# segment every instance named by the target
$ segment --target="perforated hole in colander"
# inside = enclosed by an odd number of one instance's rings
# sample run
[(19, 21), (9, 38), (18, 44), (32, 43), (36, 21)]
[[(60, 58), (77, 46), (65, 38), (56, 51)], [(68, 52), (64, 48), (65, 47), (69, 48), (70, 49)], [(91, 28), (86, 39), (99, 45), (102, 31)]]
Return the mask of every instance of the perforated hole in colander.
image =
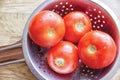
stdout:
[[(115, 33), (116, 35), (116, 30), (115, 28), (116, 26), (113, 20), (109, 14), (100, 6), (89, 0), (57, 0), (53, 2), (44, 7), (42, 10), (50, 10), (55, 12), (61, 16), (63, 17), (70, 12), (75, 11), (81, 11), (85, 13), (89, 16), (92, 23), (92, 26), (95, 31), (95, 29), (103, 31), (111, 35), (116, 42), (117, 40)], [(61, 75), (56, 73), (50, 69), (47, 63), (46, 59), (47, 51), (48, 49), (40, 47), (33, 43), (31, 39), (28, 37), (29, 50), (30, 56), (32, 60), (32, 61), (36, 67), (40, 74), (42, 74), (42, 77), (46, 78), (43, 80), (98, 80), (104, 76), (106, 74), (107, 74), (113, 65), (114, 63), (109, 66), (106, 68), (98, 70), (92, 69), (85, 65), (80, 61), (79, 60), (79, 65), (75, 71), (73, 73), (65, 75)]]
[[(68, 1), (62, 1), (54, 5), (53, 6), (51, 10), (57, 13), (63, 17), (65, 15), (72, 11), (82, 11), (86, 13), (90, 18), (90, 20), (91, 20), (93, 24), (91, 25), (93, 25), (93, 29), (100, 29), (101, 28), (102, 30), (103, 26), (107, 26), (105, 25), (106, 23), (105, 19), (106, 21), (106, 19), (104, 15), (104, 13), (102, 13), (102, 11), (94, 7), (89, 7), (85, 9), (79, 8), (78, 8), (76, 4), (72, 3), (72, 1), (66, 2)], [(79, 7), (84, 7), (82, 5), (80, 6), (79, 4)]]

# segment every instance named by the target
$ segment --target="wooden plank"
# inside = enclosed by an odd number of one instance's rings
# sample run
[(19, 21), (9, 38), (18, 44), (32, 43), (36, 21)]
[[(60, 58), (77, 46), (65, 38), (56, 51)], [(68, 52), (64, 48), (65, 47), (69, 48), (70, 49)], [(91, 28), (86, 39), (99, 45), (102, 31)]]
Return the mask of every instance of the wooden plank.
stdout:
[(26, 22), (28, 18), (32, 12), (40, 3), (44, 1), (45, 0), (0, 0), (0, 46), (10, 45), (11, 44), (15, 43), (21, 39), (22, 37), (23, 30)]
[(0, 67), (0, 80), (37, 80), (30, 71), (25, 63), (18, 63), (14, 64), (3, 66)]
[[(18, 42), (20, 40), (21, 40), (22, 35), (24, 27), (25, 24), (28, 18), (34, 9), (43, 1), (45, 0), (0, 0), (0, 46), (3, 46), (12, 44)], [(25, 80), (37, 80), (30, 71), (26, 64), (24, 63), (18, 63), (14, 64), (3, 66), (0, 67), (0, 80), (22, 80), (20, 79)], [(14, 58), (10, 56), (13, 55), (17, 57), (15, 58), (18, 58), (16, 59), (24, 57), (21, 55), (20, 55), (22, 50), (19, 48), (17, 49), (11, 50), (5, 51), (7, 52), (2, 52), (2, 54), (8, 54), (9, 57), (10, 58), (12, 59)], [(2, 60), (6, 60), (9, 58), (4, 58), (7, 56), (0, 56)], [(9, 55), (10, 53), (11, 55)]]

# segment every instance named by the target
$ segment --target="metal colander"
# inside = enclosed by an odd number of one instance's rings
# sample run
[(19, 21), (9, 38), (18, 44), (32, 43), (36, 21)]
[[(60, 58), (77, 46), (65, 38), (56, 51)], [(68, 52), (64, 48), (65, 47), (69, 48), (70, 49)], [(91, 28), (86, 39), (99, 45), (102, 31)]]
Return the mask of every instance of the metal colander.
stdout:
[[(98, 0), (47, 0), (42, 4), (33, 12), (26, 25), (25, 28), (23, 36), (23, 48), (24, 56), (28, 65), (30, 69), (36, 77), (40, 80), (110, 80), (120, 66), (120, 59), (117, 57), (120, 57), (120, 38), (119, 40), (120, 25), (118, 20), (114, 13), (105, 5)], [(79, 60), (79, 65), (76, 70), (72, 73), (64, 75), (60, 74), (58, 74), (49, 68), (46, 58), (47, 53), (47, 49), (45, 48), (43, 48), (35, 44), (30, 38), (28, 34), (28, 26), (33, 16), (35, 15), (42, 10), (50, 10), (55, 12), (59, 14), (59, 15), (63, 17), (70, 12), (75, 11), (81, 11), (85, 13), (89, 16), (92, 23), (92, 28), (95, 30), (100, 30), (105, 32), (111, 35), (115, 42), (117, 47), (117, 55), (113, 63), (109, 66), (103, 69), (92, 69), (85, 65), (80, 61)]]

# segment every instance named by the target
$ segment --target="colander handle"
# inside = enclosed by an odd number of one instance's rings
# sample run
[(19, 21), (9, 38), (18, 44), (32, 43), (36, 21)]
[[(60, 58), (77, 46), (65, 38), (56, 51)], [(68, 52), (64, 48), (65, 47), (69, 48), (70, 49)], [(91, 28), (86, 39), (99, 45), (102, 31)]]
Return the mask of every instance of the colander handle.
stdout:
[(25, 61), (23, 55), (22, 49), (22, 45), (21, 41), (20, 41), (16, 43), (11, 45), (0, 47), (0, 66), (1, 66), (14, 63), (18, 62), (22, 62)]

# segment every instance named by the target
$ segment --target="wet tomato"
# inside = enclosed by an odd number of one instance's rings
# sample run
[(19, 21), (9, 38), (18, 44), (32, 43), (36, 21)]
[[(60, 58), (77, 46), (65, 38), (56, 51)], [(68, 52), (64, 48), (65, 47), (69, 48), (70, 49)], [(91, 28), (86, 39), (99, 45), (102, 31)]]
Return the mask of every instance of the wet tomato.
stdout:
[(51, 47), (55, 45), (64, 37), (65, 31), (65, 26), (64, 21), (61, 16), (60, 16), (56, 13), (51, 11), (45, 10), (46, 11), (42, 11), (35, 15), (31, 21), (28, 29), (29, 34), (32, 40), (37, 44), (42, 47)]
[(101, 31), (95, 30), (96, 31), (91, 31), (87, 33), (83, 36), (79, 42), (78, 47), (78, 53), (80, 58), (83, 63), (91, 68), (95, 69), (99, 69), (104, 68), (110, 65), (114, 60), (116, 56), (116, 46), (114, 41), (111, 36), (106, 33)]
[(62, 41), (60, 42), (55, 46), (48, 51), (47, 58), (48, 64), (52, 70), (60, 74), (67, 74), (73, 72), (76, 68), (78, 64), (78, 59), (77, 48), (73, 43), (66, 41)]
[(79, 41), (79, 40), (85, 33), (89, 32), (92, 28), (91, 22), (90, 19), (85, 13), (76, 11), (75, 12), (71, 12), (64, 17), (65, 27), (66, 27), (65, 40), (72, 41), (70, 42), (75, 42), (75, 43)]

